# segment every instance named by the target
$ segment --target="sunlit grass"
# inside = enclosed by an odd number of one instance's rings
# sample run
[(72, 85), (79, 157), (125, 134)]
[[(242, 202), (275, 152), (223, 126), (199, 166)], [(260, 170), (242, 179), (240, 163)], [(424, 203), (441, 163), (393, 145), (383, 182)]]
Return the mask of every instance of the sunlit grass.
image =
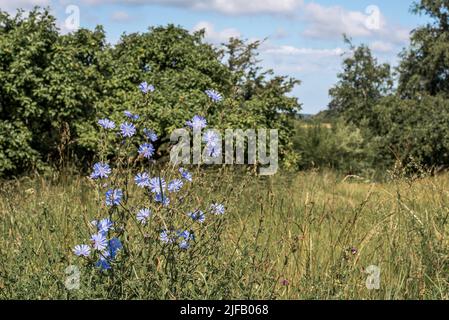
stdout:
[[(449, 174), (414, 181), (396, 180), (386, 183), (378, 183), (357, 179), (346, 178), (330, 172), (310, 172), (291, 174), (279, 174), (273, 177), (259, 177), (226, 171), (201, 173), (205, 177), (202, 185), (194, 187), (203, 192), (201, 196), (208, 201), (219, 198), (227, 204), (226, 231), (221, 242), (222, 247), (214, 257), (226, 272), (220, 273), (205, 269), (194, 275), (198, 288), (192, 291), (192, 298), (347, 299), (449, 299), (449, 249), (448, 244), (449, 192)], [(82, 274), (80, 291), (68, 291), (64, 286), (66, 266), (80, 263), (71, 252), (73, 246), (88, 237), (86, 223), (97, 213), (96, 198), (93, 187), (87, 178), (71, 177), (37, 178), (3, 182), (0, 188), (0, 298), (38, 298), (52, 299), (109, 297), (98, 285), (94, 273)], [(160, 293), (143, 292), (127, 283), (119, 298), (186, 298), (173, 289)], [(365, 284), (367, 276), (364, 269), (374, 264), (381, 269), (380, 290), (368, 290)], [(145, 276), (136, 265), (136, 279), (142, 281)], [(159, 261), (151, 261), (156, 267)], [(144, 245), (134, 242), (133, 246)]]

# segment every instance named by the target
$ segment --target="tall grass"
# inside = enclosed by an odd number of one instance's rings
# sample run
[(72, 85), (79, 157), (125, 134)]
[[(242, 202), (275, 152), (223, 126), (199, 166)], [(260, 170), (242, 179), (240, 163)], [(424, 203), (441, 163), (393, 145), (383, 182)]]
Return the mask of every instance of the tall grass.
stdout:
[[(148, 261), (144, 259), (127, 264), (127, 274), (119, 284), (110, 282), (107, 274), (84, 267), (71, 252), (73, 245), (86, 238), (86, 225), (94, 216), (97, 209), (95, 191), (88, 178), (74, 176), (40, 177), (4, 182), (0, 188), (0, 299), (31, 299), (110, 298), (145, 299), (150, 298), (177, 299), (265, 298), (272, 299), (449, 299), (449, 251), (448, 242), (449, 194), (449, 174), (413, 180), (395, 179), (387, 183), (373, 183), (369, 181), (348, 179), (331, 172), (308, 172), (292, 174), (281, 174), (271, 177), (255, 177), (249, 172), (236, 172), (223, 169), (218, 172), (195, 172), (202, 177), (202, 185), (192, 185), (201, 201), (224, 200), (227, 210), (222, 227), (222, 236), (216, 243), (216, 250), (196, 262), (194, 270), (185, 270), (179, 265), (179, 282), (173, 283), (173, 278), (160, 268), (163, 257)], [(69, 265), (78, 265), (81, 273), (79, 290), (67, 290), (64, 284), (68, 275), (64, 272)], [(372, 264), (380, 268), (380, 290), (369, 290), (366, 286), (366, 268)], [(133, 241), (130, 250), (142, 246), (150, 246), (155, 244)], [(154, 285), (145, 287), (145, 282), (152, 280)]]

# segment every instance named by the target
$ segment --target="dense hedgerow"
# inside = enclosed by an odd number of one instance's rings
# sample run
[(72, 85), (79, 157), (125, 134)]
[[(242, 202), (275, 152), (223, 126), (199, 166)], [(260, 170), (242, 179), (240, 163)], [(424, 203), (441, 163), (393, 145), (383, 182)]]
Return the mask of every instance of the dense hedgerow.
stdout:
[[(150, 28), (148, 32), (125, 35), (113, 46), (107, 43), (105, 33), (100, 26), (91, 31), (83, 29), (62, 36), (56, 27), (55, 18), (46, 10), (35, 9), (25, 16), (22, 12), (12, 16), (0, 10), (0, 131), (3, 137), (0, 141), (0, 176), (18, 175), (56, 165), (60, 166), (69, 161), (81, 167), (90, 162), (98, 149), (97, 119), (107, 117), (118, 122), (126, 110), (139, 114), (141, 124), (152, 129), (162, 138), (154, 144), (156, 158), (166, 155), (166, 139), (174, 129), (182, 127), (185, 120), (199, 113), (207, 117), (209, 123), (216, 128), (239, 128), (243, 129), (262, 127), (280, 129), (280, 156), (293, 164), (295, 157), (291, 147), (291, 127), (288, 122), (288, 114), (301, 108), (296, 98), (287, 97), (297, 80), (276, 76), (270, 71), (262, 71), (256, 58), (258, 42), (249, 44), (234, 38), (222, 50), (204, 42), (204, 31), (192, 33), (182, 28), (172, 25)], [(138, 85), (143, 79), (148, 84), (140, 89), (150, 94), (145, 101), (140, 98)], [(203, 93), (208, 90), (209, 97)]]

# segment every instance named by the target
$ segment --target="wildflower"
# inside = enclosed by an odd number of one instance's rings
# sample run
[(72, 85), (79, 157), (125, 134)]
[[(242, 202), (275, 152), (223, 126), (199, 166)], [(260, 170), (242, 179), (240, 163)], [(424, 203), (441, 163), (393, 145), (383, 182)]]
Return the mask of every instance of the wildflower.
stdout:
[(197, 221), (201, 223), (203, 223), (205, 220), (205, 216), (203, 212), (199, 210), (195, 210), (197, 211), (191, 212), (188, 215), (192, 220)]
[(197, 115), (196, 115), (191, 119), (193, 120), (188, 120), (185, 124), (193, 129), (202, 129), (206, 127), (207, 126), (207, 122), (205, 118)]
[(186, 240), (182, 240), (180, 244), (179, 245), (180, 248), (184, 250), (187, 250), (190, 246), (190, 245)]
[(194, 235), (192, 232), (185, 230), (183, 231), (178, 231), (177, 234), (178, 237), (181, 238), (181, 243), (180, 241), (179, 246), (180, 248), (185, 250), (189, 248), (190, 246), (189, 240), (194, 240)]
[(150, 181), (148, 173), (144, 172), (136, 175), (134, 179), (136, 184), (140, 187), (142, 188), (150, 186)]
[(149, 181), (149, 186), (152, 193), (163, 193), (163, 189), (165, 189), (166, 185), (165, 179), (164, 178), (154, 177), (156, 178), (151, 178)]
[(178, 231), (177, 233), (178, 237), (184, 238), (186, 240), (194, 240), (194, 236), (193, 232), (192, 232), (185, 230), (183, 231)]
[(357, 248), (353, 247), (352, 246), (351, 250), (350, 250), (353, 255), (356, 255), (358, 252)]
[(188, 181), (190, 182), (192, 181), (192, 177), (191, 173), (187, 170), (183, 168), (179, 168), (179, 171), (182, 177), (183, 178)]
[(100, 119), (98, 122), (99, 125), (105, 129), (113, 129), (115, 128), (115, 124), (114, 122), (110, 120), (105, 118), (106, 119)]
[(283, 279), (282, 281), (281, 279), (281, 284), (284, 286), (288, 286), (289, 285), (289, 281), (287, 279)]
[(93, 168), (94, 170), (90, 177), (93, 179), (104, 178), (108, 178), (111, 173), (111, 169), (109, 165), (105, 163), (100, 162), (95, 164), (94, 164)]
[(153, 85), (149, 85), (145, 80), (144, 82), (142, 82), (139, 86), (140, 91), (145, 94), (147, 94), (149, 92), (153, 92), (155, 89)]
[(98, 262), (97, 261), (96, 266), (100, 268), (102, 270), (107, 270), (111, 269), (111, 266), (109, 262), (105, 259), (104, 258), (100, 258)]
[(211, 130), (209, 130), (205, 132), (203, 136), (203, 141), (208, 145), (212, 146), (216, 146), (219, 144), (220, 140), (219, 134), (215, 131)]
[(182, 188), (183, 184), (182, 180), (178, 179), (173, 179), (168, 185), (168, 191), (171, 192), (177, 192)]
[(214, 102), (220, 102), (222, 99), (222, 95), (216, 91), (215, 90), (207, 89), (209, 90), (205, 90), (205, 92), (210, 99)]
[(216, 203), (212, 203), (214, 204), (211, 204), (210, 209), (211, 212), (216, 215), (223, 215), (225, 212), (225, 208), (223, 204)]
[(147, 220), (150, 216), (152, 213), (150, 209), (146, 208), (139, 210), (139, 212), (137, 214), (137, 221), (138, 221), (143, 224), (145, 224)]
[(113, 226), (113, 222), (109, 219), (111, 218), (106, 218), (99, 221), (96, 226), (97, 226), (99, 232), (104, 234), (108, 232)]
[(121, 124), (120, 129), (121, 129), (121, 133), (123, 137), (131, 137), (135, 134), (136, 130), (135, 126), (134, 125), (127, 122)]
[(119, 205), (122, 199), (123, 195), (123, 194), (122, 190), (118, 189), (111, 189), (106, 192), (106, 205), (111, 206)]
[(155, 149), (152, 144), (148, 143), (144, 143), (139, 147), (138, 152), (139, 154), (148, 159), (149, 159), (153, 156)]
[(143, 131), (143, 133), (147, 139), (148, 139), (152, 142), (154, 142), (158, 140), (158, 135), (152, 130), (144, 128)]
[(108, 243), (108, 247), (109, 257), (112, 259), (114, 259), (116, 255), (117, 251), (123, 248), (123, 246), (119, 238), (113, 237), (115, 238), (111, 238)]
[(91, 236), (91, 240), (93, 243), (93, 248), (97, 250), (102, 251), (106, 248), (107, 244), (107, 240), (104, 234), (102, 233), (98, 233)]
[(154, 199), (155, 201), (160, 203), (165, 206), (169, 205), (170, 201), (170, 199), (166, 196), (161, 193), (156, 193), (154, 197)]
[(87, 257), (90, 255), (90, 248), (88, 245), (82, 244), (80, 245), (76, 245), (73, 250), (74, 254), (78, 256), (82, 256)]
[(162, 230), (160, 234), (160, 239), (162, 242), (169, 243), (173, 243), (175, 240), (170, 232), (166, 230)]
[(127, 110), (128, 111), (124, 111), (125, 116), (131, 119), (132, 120), (138, 120), (140, 118), (139, 115), (131, 113), (131, 112)]

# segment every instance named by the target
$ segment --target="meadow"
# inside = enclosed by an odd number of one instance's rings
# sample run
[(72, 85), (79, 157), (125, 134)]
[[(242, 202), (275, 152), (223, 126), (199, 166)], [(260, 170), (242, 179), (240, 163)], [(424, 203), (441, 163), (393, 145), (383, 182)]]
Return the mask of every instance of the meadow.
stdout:
[[(381, 183), (358, 177), (346, 177), (330, 171), (283, 172), (271, 177), (259, 177), (250, 169), (223, 168), (214, 170), (191, 169), (194, 176), (200, 176), (202, 182), (188, 187), (199, 192), (186, 198), (189, 202), (219, 200), (226, 205), (226, 213), (218, 222), (206, 220), (203, 227), (210, 229), (211, 236), (203, 243), (199, 240), (192, 250), (179, 255), (175, 274), (163, 261), (170, 258), (157, 249), (155, 255), (143, 256), (157, 246), (156, 242), (142, 240), (130, 241), (129, 250), (141, 250), (129, 261), (123, 262), (123, 269), (103, 272), (90, 268), (72, 253), (73, 246), (86, 236), (86, 224), (97, 216), (96, 193), (90, 178), (66, 173), (4, 181), (0, 187), (0, 299), (84, 299), (88, 298), (155, 299), (449, 299), (448, 273), (449, 269), (448, 225), (449, 209), (449, 174), (416, 178), (395, 177)], [(68, 290), (65, 285), (70, 264), (80, 267), (80, 287), (76, 290)], [(366, 287), (371, 265), (379, 267), (379, 289)], [(129, 191), (131, 195), (140, 191), (135, 188)], [(199, 256), (194, 250), (203, 250)], [(165, 247), (160, 250), (173, 250)]]

